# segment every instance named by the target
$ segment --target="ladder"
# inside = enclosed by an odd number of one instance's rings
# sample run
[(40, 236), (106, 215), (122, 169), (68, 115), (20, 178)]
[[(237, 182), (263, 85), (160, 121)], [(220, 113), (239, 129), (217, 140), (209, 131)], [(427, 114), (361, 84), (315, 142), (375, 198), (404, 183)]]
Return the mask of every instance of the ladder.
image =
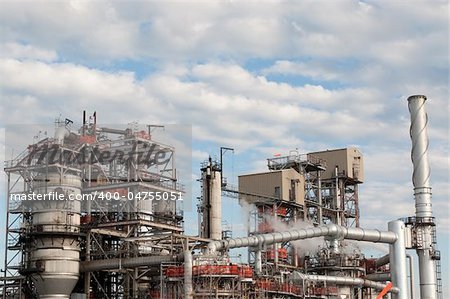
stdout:
[(437, 246), (437, 239), (436, 228), (434, 225), (432, 228), (432, 242), (434, 250), (433, 255), (433, 257), (435, 261), (435, 266), (437, 289), (436, 287), (437, 297), (438, 299), (442, 299), (443, 298), (442, 291), (442, 285), (441, 264), (441, 260), (440, 251), (435, 249)]
[[(439, 299), (443, 299), (442, 288), (442, 284), (441, 267), (441, 263), (440, 258), (438, 259), (436, 261), (436, 276), (437, 282), (437, 298)], [(440, 256), (440, 252), (438, 255)], [(437, 253), (439, 252), (438, 250)]]

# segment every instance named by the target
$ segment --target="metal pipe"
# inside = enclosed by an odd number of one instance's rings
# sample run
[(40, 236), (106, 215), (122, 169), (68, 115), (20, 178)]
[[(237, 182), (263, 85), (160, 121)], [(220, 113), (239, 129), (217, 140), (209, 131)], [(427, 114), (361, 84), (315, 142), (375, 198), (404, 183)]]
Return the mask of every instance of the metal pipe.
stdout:
[[(330, 237), (338, 239), (347, 239), (363, 241), (387, 243), (394, 244), (389, 247), (392, 254), (391, 258), (393, 266), (397, 272), (395, 287), (400, 286), (399, 292), (397, 299), (407, 299), (406, 283), (405, 285), (406, 278), (405, 247), (404, 232), (397, 226), (401, 225), (404, 230), (404, 224), (400, 221), (393, 221), (389, 223), (391, 231), (387, 232), (383, 231), (358, 228), (351, 228), (343, 227), (333, 224), (305, 229), (298, 229), (282, 232), (272, 233), (240, 238), (216, 241), (213, 241), (208, 244), (208, 253), (213, 254), (220, 250), (244, 247), (258, 247), (272, 244), (317, 237)], [(399, 259), (403, 256), (403, 260)], [(380, 287), (379, 283), (376, 287)], [(397, 260), (399, 264), (397, 267)]]
[(341, 213), (340, 215), (341, 207), (339, 187), (339, 174), (338, 167), (336, 164), (335, 169), (335, 201), (336, 215), (336, 219), (335, 223), (339, 225), (341, 225)]
[(387, 254), (383, 256), (376, 260), (376, 266), (377, 268), (383, 266), (387, 264), (389, 264), (389, 254)]
[(366, 279), (374, 281), (390, 281), (391, 279), (391, 273), (389, 272), (383, 272), (379, 273), (372, 273), (365, 276), (365, 280)]
[(414, 283), (414, 270), (412, 257), (410, 254), (406, 254), (406, 256), (409, 262), (409, 268), (410, 276), (409, 274), (410, 292), (410, 298), (413, 299), (415, 298)]
[(275, 243), (279, 243), (297, 240), (326, 236), (333, 237), (339, 239), (346, 239), (364, 241), (386, 243), (393, 244), (397, 239), (396, 233), (376, 230), (372, 229), (352, 228), (343, 227), (333, 224), (304, 229), (297, 229), (281, 232), (263, 234), (259, 235), (225, 240), (213, 241), (208, 244), (208, 250), (210, 254), (214, 254), (218, 251), (228, 249), (246, 247), (258, 247), (264, 245), (270, 245)]
[(257, 249), (255, 253), (255, 271), (258, 275), (262, 273), (262, 254), (261, 249)]
[(430, 168), (428, 158), (428, 140), (427, 127), (428, 119), (425, 107), (426, 96), (422, 95), (415, 95), (408, 98), (408, 106), (411, 118), (410, 134), (412, 143), (411, 157), (414, 168), (412, 180), (414, 187), (415, 204), (416, 212), (416, 223), (420, 224), (420, 229), (415, 228), (419, 238), (422, 244), (417, 244), (417, 251), (419, 262), (420, 291), (422, 299), (435, 299), (437, 295), (436, 265), (433, 259), (433, 247), (432, 232), (433, 219), (431, 199), (430, 172)]
[(339, 240), (337, 238), (333, 238), (329, 240), (330, 244), (331, 252), (333, 252), (335, 254), (339, 254)]
[(110, 270), (126, 268), (134, 268), (144, 266), (151, 266), (158, 265), (162, 263), (167, 262), (182, 261), (185, 255), (181, 254), (176, 256), (169, 255), (159, 256), (150, 256), (142, 257), (128, 258), (120, 259), (122, 258), (111, 259), (93, 260), (80, 263), (80, 272), (91, 272), (105, 270)]
[(397, 237), (396, 243), (390, 244), (390, 260), (391, 280), (394, 286), (398, 287), (400, 291), (397, 295), (394, 296), (394, 299), (408, 299), (408, 289), (407, 276), (406, 257), (405, 234), (405, 225), (401, 220), (396, 220), (388, 223), (388, 227), (389, 231), (396, 233)]
[(321, 172), (319, 169), (317, 172), (317, 191), (319, 208), (318, 209), (318, 221), (319, 225), (323, 225), (323, 212), (322, 207), (323, 209), (322, 193), (321, 176)]
[(110, 128), (103, 127), (99, 129), (101, 130), (99, 131), (106, 133), (116, 134), (121, 135), (127, 135), (128, 133), (128, 131), (127, 130), (123, 130)]
[(275, 269), (277, 269), (278, 271), (279, 257), (279, 250), (280, 246), (279, 243), (275, 243), (273, 247), (274, 253), (274, 261)]
[[(410, 293), (409, 298), (413, 299), (415, 298), (414, 285), (414, 270), (412, 256), (408, 253), (407, 252), (406, 257), (408, 260), (409, 274), (410, 272), (409, 279), (409, 285)], [(376, 266), (377, 268), (383, 266), (387, 264), (389, 264), (389, 254), (386, 254), (386, 255), (376, 260)], [(366, 278), (371, 280), (378, 281), (377, 277), (378, 278), (382, 279), (383, 277), (384, 279), (387, 274), (388, 273), (374, 273), (366, 276)], [(389, 278), (388, 278), (384, 280), (380, 280), (383, 281), (390, 280), (390, 272), (389, 274)]]
[(192, 274), (193, 264), (193, 259), (192, 254), (190, 250), (185, 250), (184, 253), (184, 298), (187, 299), (192, 299), (193, 297), (193, 285), (192, 278), (193, 272)]
[[(293, 280), (300, 280), (304, 281), (305, 280), (321, 282), (326, 282), (334, 284), (352, 286), (361, 286), (375, 289), (380, 290), (384, 289), (386, 285), (382, 283), (377, 282), (361, 278), (334, 276), (317, 275), (298, 273), (300, 272), (294, 272), (293, 276)], [(399, 289), (396, 287), (394, 287), (389, 291), (395, 294), (395, 293), (399, 293)]]
[(83, 121), (82, 132), (82, 136), (86, 135), (85, 134), (86, 124), (86, 112), (87, 111), (83, 110)]

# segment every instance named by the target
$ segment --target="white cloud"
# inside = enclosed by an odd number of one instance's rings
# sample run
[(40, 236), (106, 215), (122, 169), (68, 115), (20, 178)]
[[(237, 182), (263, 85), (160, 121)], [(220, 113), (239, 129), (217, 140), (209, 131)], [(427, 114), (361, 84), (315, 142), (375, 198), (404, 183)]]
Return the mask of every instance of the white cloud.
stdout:
[(429, 49), (431, 42), (445, 46), (446, 11), (447, 1), (435, 1), (431, 8), (427, 1), (417, 1), (412, 5), (398, 1), (367, 2), (347, 1), (336, 3), (327, 3), (312, 1), (273, 2), (257, 3), (240, 2), (168, 3), (138, 2), (132, 7), (124, 2), (104, 1), (57, 2), (28, 6), (20, 2), (6, 2), (0, 16), (4, 29), (4, 39), (24, 40), (29, 43), (53, 47), (74, 56), (78, 53), (87, 58), (104, 59), (145, 57), (181, 59), (224, 58), (241, 59), (251, 57), (285, 57), (289, 58), (301, 56), (320, 57), (378, 57), (385, 62), (398, 63), (406, 61), (416, 54), (416, 49)]
[(204, 161), (204, 160), (208, 159), (208, 158), (210, 154), (208, 152), (199, 150), (192, 150), (192, 158), (200, 161)]
[(49, 62), (54, 61), (58, 58), (56, 52), (52, 50), (48, 50), (32, 46), (33, 45), (23, 45), (18, 43), (12, 42), (8, 42), (6, 43), (0, 44), (0, 58), (11, 58), (20, 59), (39, 60)]

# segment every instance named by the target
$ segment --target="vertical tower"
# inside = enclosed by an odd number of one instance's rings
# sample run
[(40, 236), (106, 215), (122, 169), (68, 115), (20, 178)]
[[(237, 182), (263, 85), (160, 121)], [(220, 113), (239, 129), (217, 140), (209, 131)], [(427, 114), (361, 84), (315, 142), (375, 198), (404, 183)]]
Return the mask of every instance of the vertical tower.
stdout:
[[(46, 138), (30, 146), (16, 159), (7, 162), (5, 169), (8, 179), (7, 193), (8, 198), (7, 235), (8, 246), (5, 257), (5, 270), (11, 277), (12, 285), (4, 288), (4, 296), (19, 298), (37, 296), (47, 299), (54, 298), (68, 299), (79, 278), (80, 245), (80, 221), (81, 205), (79, 196), (82, 188), (80, 169), (70, 158), (77, 153), (77, 149), (72, 143), (67, 141), (70, 134), (68, 127), (72, 121), (66, 119), (65, 123), (58, 120), (54, 138)], [(10, 215), (21, 215), (15, 220), (11, 220)], [(18, 250), (21, 254), (18, 260), (18, 254), (14, 254), (12, 250)], [(20, 223), (16, 222), (20, 218)]]
[(218, 162), (213, 162), (210, 157), (207, 162), (203, 164), (201, 169), (202, 173), (202, 200), (199, 209), (202, 215), (202, 220), (200, 224), (200, 229), (199, 229), (201, 237), (217, 240), (222, 239), (222, 227), (221, 194), (221, 166)]
[[(7, 182), (7, 204), (5, 263), (2, 281), (3, 298), (20, 298), (68, 299), (71, 295), (100, 298), (122, 299), (139, 298), (155, 293), (166, 299), (161, 284), (164, 263), (174, 261), (183, 248), (182, 214), (177, 213), (176, 207), (183, 194), (183, 186), (178, 183), (174, 159), (175, 148), (153, 140), (148, 132), (130, 128), (124, 130), (111, 128), (97, 127), (95, 113), (92, 122), (87, 122), (84, 112), (82, 127), (78, 132), (70, 129), (71, 120), (58, 121), (55, 136), (36, 140), (14, 159), (5, 163)], [(20, 136), (20, 127), (11, 131), (13, 137)], [(148, 265), (147, 258), (157, 258), (157, 264)], [(31, 196), (41, 200), (23, 200)]]
[(411, 119), (410, 133), (412, 144), (411, 156), (414, 169), (412, 180), (414, 186), (414, 190), (416, 213), (414, 221), (411, 223), (416, 236), (416, 243), (415, 245), (418, 256), (419, 264), (420, 288), (421, 299), (432, 299), (437, 298), (437, 289), (436, 262), (438, 256), (435, 246), (435, 227), (431, 201), (430, 168), (428, 158), (428, 140), (427, 127), (428, 119), (425, 107), (426, 96), (420, 95), (413, 95), (408, 98), (408, 103)]

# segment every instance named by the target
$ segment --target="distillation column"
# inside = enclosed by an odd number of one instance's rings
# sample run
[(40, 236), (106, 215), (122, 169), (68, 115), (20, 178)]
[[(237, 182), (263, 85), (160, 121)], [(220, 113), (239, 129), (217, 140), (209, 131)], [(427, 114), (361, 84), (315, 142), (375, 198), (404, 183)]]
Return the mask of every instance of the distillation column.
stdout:
[(416, 251), (417, 251), (419, 263), (420, 287), (421, 299), (435, 299), (437, 295), (436, 263), (433, 257), (434, 252), (433, 243), (433, 227), (434, 223), (432, 211), (430, 177), (430, 168), (428, 160), (428, 141), (427, 126), (428, 120), (425, 108), (426, 97), (422, 95), (415, 95), (408, 98), (408, 105), (411, 117), (411, 125), (410, 132), (412, 143), (412, 148), (411, 157), (414, 168), (412, 180), (414, 187), (415, 204), (416, 212), (416, 224), (415, 228), (418, 242)]
[(31, 275), (40, 299), (68, 299), (79, 278), (79, 243), (78, 239), (80, 222), (80, 200), (69, 200), (69, 196), (81, 195), (81, 178), (77, 175), (51, 172), (39, 175), (33, 181), (34, 186), (33, 193), (44, 195), (44, 200), (33, 202), (32, 211), (32, 227), (31, 232), (34, 241), (31, 249), (30, 266), (37, 272)]
[(221, 197), (221, 178), (220, 165), (212, 162), (210, 157), (205, 167), (202, 167), (202, 207), (202, 221), (200, 231), (202, 237), (217, 240), (222, 239), (222, 220)]

